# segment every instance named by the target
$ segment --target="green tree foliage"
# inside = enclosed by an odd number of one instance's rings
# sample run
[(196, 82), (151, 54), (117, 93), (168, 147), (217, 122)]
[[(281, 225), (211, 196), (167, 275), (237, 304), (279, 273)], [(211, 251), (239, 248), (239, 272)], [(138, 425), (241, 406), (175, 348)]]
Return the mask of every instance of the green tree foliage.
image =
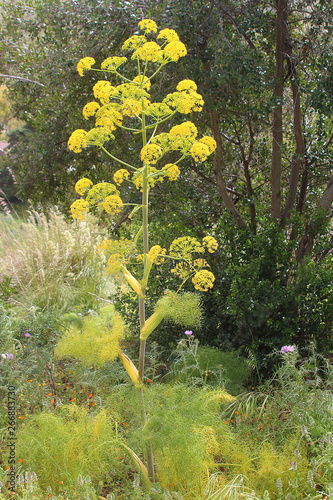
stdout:
[[(207, 315), (204, 338), (218, 345), (262, 347), (262, 342), (277, 345), (282, 341), (304, 341), (315, 334), (325, 346), (330, 343), (332, 324), (329, 306), (331, 302), (331, 208), (333, 199), (332, 158), (332, 7), (325, 2), (314, 3), (309, 0), (246, 0), (229, 2), (164, 0), (156, 1), (87, 1), (59, 0), (54, 3), (29, 0), (22, 5), (11, 5), (5, 0), (1, 23), (3, 72), (36, 80), (45, 86), (7, 80), (14, 112), (29, 126), (21, 141), (13, 141), (12, 157), (21, 197), (66, 203), (74, 182), (85, 175), (94, 182), (98, 179), (109, 180), (113, 160), (105, 160), (97, 149), (91, 147), (83, 156), (70, 154), (66, 144), (71, 130), (81, 126), (82, 118), (78, 112), (89, 99), (88, 93), (94, 77), (79, 77), (76, 71), (77, 60), (89, 54), (99, 62), (119, 48), (124, 39), (136, 31), (137, 22), (144, 17), (154, 19), (158, 24), (176, 30), (188, 49), (188, 56), (178, 65), (172, 65), (161, 72), (157, 87), (163, 95), (185, 77), (195, 80), (205, 101), (203, 113), (189, 116), (201, 132), (213, 135), (217, 143), (215, 158), (202, 165), (184, 161), (178, 186), (171, 193), (160, 183), (151, 195), (152, 209), (158, 218), (166, 218), (172, 231), (199, 237), (210, 231), (219, 237), (223, 250), (211, 258), (210, 263), (221, 284), (204, 299)], [(118, 135), (113, 145), (115, 156), (128, 160), (137, 152), (138, 143), (129, 148), (126, 133)], [(137, 192), (129, 192), (130, 202), (137, 202)], [(128, 218), (125, 210), (115, 228)], [(165, 247), (169, 244), (168, 235), (163, 232)], [(131, 231), (131, 226), (121, 227), (124, 233)]]

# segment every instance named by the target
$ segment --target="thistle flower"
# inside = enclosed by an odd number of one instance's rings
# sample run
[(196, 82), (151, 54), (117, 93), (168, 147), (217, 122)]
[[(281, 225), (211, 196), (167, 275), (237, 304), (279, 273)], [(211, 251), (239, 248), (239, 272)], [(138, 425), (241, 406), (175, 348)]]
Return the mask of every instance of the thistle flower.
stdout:
[(286, 345), (281, 348), (281, 353), (284, 354), (285, 354), (289, 352), (294, 352), (295, 350), (295, 346), (290, 345)]

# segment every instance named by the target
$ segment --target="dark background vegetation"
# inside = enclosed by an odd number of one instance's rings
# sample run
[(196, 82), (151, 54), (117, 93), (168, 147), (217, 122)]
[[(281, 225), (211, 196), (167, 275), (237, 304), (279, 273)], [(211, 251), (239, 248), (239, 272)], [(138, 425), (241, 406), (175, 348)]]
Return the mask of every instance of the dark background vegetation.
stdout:
[[(8, 165), (13, 170), (17, 184), (8, 188), (8, 179), (0, 187), (23, 200), (44, 205), (57, 204), (66, 212), (74, 197), (74, 183), (84, 175), (94, 181), (109, 180), (117, 166), (95, 147), (75, 156), (66, 146), (73, 129), (84, 127), (81, 109), (91, 98), (91, 89), (98, 76), (89, 72), (81, 79), (75, 66), (81, 57), (92, 56), (98, 63), (108, 56), (119, 54), (123, 41), (137, 31), (137, 22), (143, 18), (153, 18), (160, 28), (174, 28), (188, 48), (188, 55), (177, 64), (169, 64), (155, 82), (155, 100), (173, 89), (182, 78), (194, 79), (205, 101), (204, 112), (185, 117), (195, 122), (200, 134), (211, 134), (217, 142), (215, 157), (202, 164), (183, 163), (179, 182), (159, 184), (151, 193), (152, 244), (168, 245), (175, 236), (213, 234), (219, 242), (219, 249), (209, 260), (216, 279), (214, 289), (202, 297), (205, 315), (199, 337), (202, 342), (224, 349), (249, 349), (261, 365), (268, 352), (285, 344), (305, 345), (313, 339), (320, 350), (329, 351), (332, 347), (333, 298), (332, 289), (332, 252), (333, 244), (332, 221), (333, 182), (332, 169), (332, 112), (333, 108), (332, 67), (332, 5), (323, 1), (292, 0), (166, 1), (28, 0), (24, 2), (3, 2), (0, 29), (0, 64), (2, 73), (34, 80), (43, 85), (4, 78), (12, 115), (25, 124), (9, 134), (10, 154), (1, 165), (1, 180)], [(130, 143), (125, 132), (120, 132), (112, 145), (115, 155), (125, 160), (138, 157), (139, 144)], [(155, 340), (165, 346), (177, 342), (176, 329), (165, 325)], [(160, 296), (165, 277), (156, 275), (149, 288), (152, 298)], [(124, 214), (115, 234), (128, 234), (132, 227)], [(126, 201), (135, 202), (139, 193), (129, 187)], [(119, 297), (119, 308), (126, 299)]]

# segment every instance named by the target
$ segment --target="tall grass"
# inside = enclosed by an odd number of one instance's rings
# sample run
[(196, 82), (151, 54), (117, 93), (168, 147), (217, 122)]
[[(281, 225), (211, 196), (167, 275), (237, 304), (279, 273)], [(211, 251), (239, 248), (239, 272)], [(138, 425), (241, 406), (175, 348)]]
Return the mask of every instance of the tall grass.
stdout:
[(53, 210), (48, 217), (34, 210), (29, 212), (27, 220), (23, 221), (9, 215), (0, 217), (0, 282), (6, 277), (11, 278), (11, 283), (16, 290), (15, 299), (26, 307), (38, 307), (44, 310), (56, 309), (61, 313), (79, 304), (92, 303), (92, 294), (107, 296), (112, 288), (112, 283), (103, 276), (104, 261), (102, 256), (97, 255), (96, 247), (101, 239), (100, 230), (91, 218), (79, 223), (75, 221), (68, 222), (57, 210)]

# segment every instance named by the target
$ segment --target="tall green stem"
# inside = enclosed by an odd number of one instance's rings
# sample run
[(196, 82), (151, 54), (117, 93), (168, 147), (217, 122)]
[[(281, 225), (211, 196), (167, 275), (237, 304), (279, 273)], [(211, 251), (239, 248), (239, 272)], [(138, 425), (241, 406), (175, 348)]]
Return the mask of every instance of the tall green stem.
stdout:
[[(148, 220), (148, 167), (146, 164), (142, 172), (143, 179), (142, 209), (143, 219), (142, 224), (143, 246), (143, 250), (144, 254), (149, 254), (149, 243)], [(154, 482), (155, 481), (154, 460), (152, 447), (150, 443), (147, 448), (147, 468), (150, 479)], [(143, 379), (145, 359), (146, 340), (140, 340), (139, 365), (139, 378)], [(139, 299), (139, 312), (140, 330), (142, 329), (145, 323), (145, 297)], [(147, 139), (145, 121), (145, 114), (143, 110), (142, 115), (142, 136), (143, 148), (147, 143)], [(142, 411), (142, 422), (144, 426), (146, 422), (146, 414), (143, 400)], [(144, 259), (143, 279), (146, 275), (146, 260)], [(143, 399), (143, 392), (141, 388), (141, 390)]]

